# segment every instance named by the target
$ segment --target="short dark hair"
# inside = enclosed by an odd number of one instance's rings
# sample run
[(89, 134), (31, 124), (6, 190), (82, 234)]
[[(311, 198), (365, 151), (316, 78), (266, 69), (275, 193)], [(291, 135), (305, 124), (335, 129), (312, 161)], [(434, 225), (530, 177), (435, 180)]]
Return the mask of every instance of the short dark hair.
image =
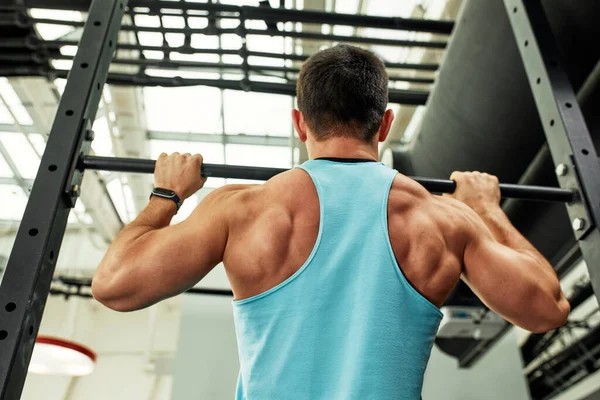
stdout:
[(381, 124), (388, 100), (388, 84), (389, 78), (383, 62), (373, 52), (354, 46), (341, 44), (318, 52), (311, 56), (302, 66), (297, 83), (297, 94), (298, 108), (303, 114), (307, 124), (318, 140), (326, 140), (333, 135), (358, 138), (367, 142), (371, 141)]

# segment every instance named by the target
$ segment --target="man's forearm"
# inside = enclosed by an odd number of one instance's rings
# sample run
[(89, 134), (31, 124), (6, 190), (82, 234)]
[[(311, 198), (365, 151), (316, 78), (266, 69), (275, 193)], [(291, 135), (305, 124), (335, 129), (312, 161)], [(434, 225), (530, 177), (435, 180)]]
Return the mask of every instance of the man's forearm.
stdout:
[(515, 228), (501, 208), (492, 206), (484, 209), (477, 209), (475, 210), (492, 233), (495, 239), (500, 243), (517, 251), (524, 252), (538, 256), (543, 257), (535, 247)]
[(163, 228), (169, 225), (176, 212), (176, 206), (171, 200), (158, 198), (153, 197), (145, 209), (141, 211), (139, 215), (118, 234), (109, 248), (100, 264), (96, 275), (100, 277), (114, 274), (124, 263), (126, 257), (133, 255), (132, 246), (136, 241), (149, 232)]

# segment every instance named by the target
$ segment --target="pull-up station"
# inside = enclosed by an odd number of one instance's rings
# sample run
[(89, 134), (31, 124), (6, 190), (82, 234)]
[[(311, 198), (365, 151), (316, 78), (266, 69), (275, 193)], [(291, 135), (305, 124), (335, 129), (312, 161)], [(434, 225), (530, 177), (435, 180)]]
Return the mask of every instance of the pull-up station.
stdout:
[[(91, 127), (95, 119), (103, 87), (109, 76), (109, 67), (115, 55), (123, 15), (127, 10), (128, 0), (93, 0), (73, 64), (14, 244), (0, 288), (0, 400), (15, 400), (20, 398), (33, 348), (50, 288), (69, 213), (77, 198), (85, 169), (97, 169), (128, 172), (153, 173), (154, 160), (110, 159), (88, 156), (93, 138)], [(557, 49), (539, 1), (504, 0), (521, 54), (555, 164), (567, 164), (571, 172), (558, 178), (561, 188), (501, 184), (502, 196), (549, 201), (565, 202), (571, 219), (585, 221), (573, 229), (590, 272), (591, 281), (596, 295), (600, 294), (600, 165), (572, 88), (560, 63)], [(386, 17), (358, 18), (353, 25), (363, 26), (375, 23), (388, 29), (409, 30), (423, 30), (440, 33), (450, 33), (452, 23), (434, 23)], [(263, 180), (285, 171), (281, 169), (205, 164), (203, 172), (206, 176)], [(232, 88), (293, 95), (293, 85), (252, 82), (250, 87), (247, 68), (241, 82), (191, 81), (187, 84), (227, 85)], [(271, 20), (297, 22), (320, 21), (324, 15), (273, 9), (269, 11)], [(404, 104), (424, 104), (429, 92), (402, 90), (394, 90), (392, 98)], [(446, 180), (414, 178), (430, 191), (439, 193), (452, 192), (455, 188), (454, 182)], [(134, 84), (144, 81), (148, 76), (123, 76), (112, 74), (111, 82)], [(236, 8), (243, 20), (251, 11), (260, 17), (266, 11), (249, 8)], [(132, 8), (157, 3), (149, 0), (131, 0)], [(225, 7), (208, 4), (181, 2), (184, 7)], [(469, 363), (489, 346), (485, 343), (472, 357), (461, 361), (461, 365)], [(179, 86), (186, 83), (169, 77), (166, 86)], [(242, 27), (240, 37), (252, 33)], [(438, 47), (444, 47), (446, 43), (433, 43)], [(295, 34), (285, 31), (286, 37)], [(267, 31), (258, 33), (273, 35)], [(424, 43), (410, 43), (420, 46)]]

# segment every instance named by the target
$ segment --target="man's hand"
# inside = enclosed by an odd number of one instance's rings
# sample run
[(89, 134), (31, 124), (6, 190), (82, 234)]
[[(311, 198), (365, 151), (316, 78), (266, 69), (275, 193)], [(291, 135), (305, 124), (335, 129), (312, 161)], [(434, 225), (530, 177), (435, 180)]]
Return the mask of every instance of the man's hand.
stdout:
[(490, 208), (498, 208), (501, 198), (498, 177), (484, 173), (476, 172), (462, 172), (454, 171), (451, 176), (450, 179), (456, 182), (457, 187), (454, 193), (445, 195), (460, 201), (467, 205), (478, 213), (484, 212)]
[(201, 175), (201, 168), (203, 160), (202, 156), (199, 154), (192, 155), (188, 153), (182, 155), (178, 153), (174, 153), (170, 155), (162, 153), (157, 160), (154, 175), (155, 187), (172, 190), (179, 196), (182, 201), (195, 193), (202, 188), (206, 181)]

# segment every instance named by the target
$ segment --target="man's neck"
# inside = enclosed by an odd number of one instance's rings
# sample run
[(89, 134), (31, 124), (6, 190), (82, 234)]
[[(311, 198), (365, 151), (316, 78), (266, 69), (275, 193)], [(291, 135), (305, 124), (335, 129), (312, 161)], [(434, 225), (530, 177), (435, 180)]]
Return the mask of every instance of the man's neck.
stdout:
[(338, 138), (320, 142), (313, 142), (309, 149), (309, 155), (310, 159), (325, 158), (346, 158), (371, 160), (378, 161), (378, 155), (377, 146), (373, 146), (372, 144), (361, 142), (354, 139)]

